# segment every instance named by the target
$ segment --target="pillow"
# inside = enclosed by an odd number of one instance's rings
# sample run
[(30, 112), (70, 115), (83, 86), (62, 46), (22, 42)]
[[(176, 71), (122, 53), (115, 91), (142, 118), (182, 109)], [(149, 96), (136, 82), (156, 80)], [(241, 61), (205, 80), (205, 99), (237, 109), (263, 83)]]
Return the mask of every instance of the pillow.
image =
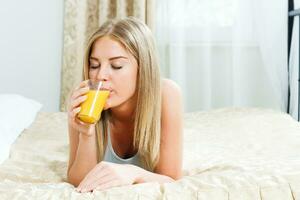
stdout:
[(1, 112), (0, 117), (0, 164), (6, 159), (8, 158), (9, 154), (10, 147), (22, 131), (30, 126), (34, 120), (38, 111), (42, 108), (42, 104), (36, 101), (17, 94), (0, 94), (0, 108)]

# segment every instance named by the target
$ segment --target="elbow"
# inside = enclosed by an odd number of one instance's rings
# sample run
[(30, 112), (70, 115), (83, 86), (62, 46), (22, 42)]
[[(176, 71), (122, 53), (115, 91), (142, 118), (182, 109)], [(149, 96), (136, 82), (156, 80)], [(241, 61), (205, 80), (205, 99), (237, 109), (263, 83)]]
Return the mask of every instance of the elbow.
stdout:
[(175, 181), (176, 180), (171, 177), (167, 176), (167, 182), (169, 182), (170, 183)]
[(75, 175), (69, 171), (67, 174), (67, 182), (71, 184), (75, 187), (76, 187), (80, 184), (81, 180), (80, 177)]
[(78, 186), (80, 182), (77, 180), (73, 178), (68, 177), (68, 181), (67, 179), (68, 183), (69, 183), (75, 187), (77, 187)]
[(166, 175), (162, 175), (165, 177), (165, 180), (162, 182), (167, 183), (175, 182), (177, 180), (173, 177), (175, 176)]
[(177, 175), (179, 176), (174, 176), (171, 178), (175, 181), (176, 181), (182, 178), (182, 175)]
[(181, 172), (174, 174), (169, 177), (174, 181), (176, 181), (182, 178), (182, 172)]
[(182, 170), (171, 171), (170, 169), (170, 171), (166, 173), (167, 172), (158, 171), (158, 170), (154, 173), (157, 173), (163, 176), (164, 176), (164, 182), (174, 182), (182, 178)]

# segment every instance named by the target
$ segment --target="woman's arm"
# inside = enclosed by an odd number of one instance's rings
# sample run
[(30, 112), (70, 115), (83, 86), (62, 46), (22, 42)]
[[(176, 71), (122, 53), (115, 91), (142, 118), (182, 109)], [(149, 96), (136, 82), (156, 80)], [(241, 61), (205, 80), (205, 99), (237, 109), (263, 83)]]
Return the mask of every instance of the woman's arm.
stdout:
[(182, 146), (183, 122), (183, 108), (182, 95), (180, 89), (175, 82), (164, 78), (162, 92), (162, 106), (161, 137), (160, 154), (160, 158), (158, 163), (154, 171), (156, 173), (165, 175), (170, 177), (176, 180), (182, 177)]
[(81, 192), (89, 192), (93, 190), (102, 190), (113, 187), (148, 182), (154, 182), (163, 183), (175, 181), (173, 179), (165, 175), (150, 172), (143, 169), (137, 166), (130, 164), (119, 164), (103, 161), (95, 166), (85, 177), (76, 189), (76, 191)]
[(68, 121), (69, 143), (69, 159), (67, 175), (68, 182), (76, 186), (78, 185), (85, 176), (97, 163), (96, 142), (95, 129), (95, 125), (93, 125), (82, 122), (76, 117), (81, 108), (80, 104), (86, 100), (86, 94), (89, 90), (87, 80), (80, 83), (70, 94), (68, 105)]
[(74, 162), (77, 150), (79, 141), (79, 132), (73, 128), (70, 124), (69, 122), (68, 124), (69, 141), (69, 158), (68, 169), (67, 173), (69, 174), (70, 169)]
[(89, 136), (86, 135), (78, 132), (69, 125), (69, 130), (70, 152), (69, 158), (68, 175), (68, 182), (74, 185), (74, 186), (78, 186), (85, 176), (97, 163), (97, 155), (96, 136), (95, 132)]
[(165, 79), (163, 80), (162, 97), (162, 117), (161, 127), (162, 125), (161, 134), (160, 158), (158, 163), (153, 173), (133, 165), (132, 169), (135, 177), (136, 183), (150, 182), (155, 181), (161, 183), (167, 182), (171, 182), (178, 179), (182, 177), (182, 143), (183, 121), (183, 112), (182, 97), (180, 89), (177, 84), (170, 80)]

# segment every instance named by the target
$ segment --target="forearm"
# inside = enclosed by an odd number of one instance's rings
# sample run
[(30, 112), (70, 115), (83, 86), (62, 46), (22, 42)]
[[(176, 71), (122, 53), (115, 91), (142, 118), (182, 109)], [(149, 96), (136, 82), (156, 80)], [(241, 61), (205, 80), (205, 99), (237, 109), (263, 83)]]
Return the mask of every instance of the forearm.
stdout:
[(135, 182), (133, 183), (140, 183), (151, 182), (155, 182), (162, 183), (171, 182), (175, 181), (175, 180), (168, 176), (151, 172), (137, 166), (133, 165), (131, 165), (135, 178)]
[(94, 168), (97, 163), (97, 152), (96, 139), (96, 135), (89, 136), (89, 137), (82, 134), (79, 134), (79, 141), (75, 159), (71, 167), (70, 168), (68, 175), (68, 181), (72, 184), (76, 186), (77, 186), (89, 171), (93, 168)]

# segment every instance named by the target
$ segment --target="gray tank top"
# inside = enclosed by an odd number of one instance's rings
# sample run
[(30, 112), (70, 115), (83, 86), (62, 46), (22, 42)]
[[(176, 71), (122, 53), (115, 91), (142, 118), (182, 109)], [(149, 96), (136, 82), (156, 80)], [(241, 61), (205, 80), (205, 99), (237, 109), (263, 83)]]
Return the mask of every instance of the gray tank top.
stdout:
[(111, 142), (110, 129), (108, 124), (107, 133), (107, 139), (108, 137), (106, 149), (104, 157), (104, 159), (102, 160), (119, 164), (132, 164), (137, 166), (142, 167), (141, 163), (140, 162), (138, 154), (136, 154), (132, 157), (124, 159), (119, 157), (115, 152), (113, 149)]

